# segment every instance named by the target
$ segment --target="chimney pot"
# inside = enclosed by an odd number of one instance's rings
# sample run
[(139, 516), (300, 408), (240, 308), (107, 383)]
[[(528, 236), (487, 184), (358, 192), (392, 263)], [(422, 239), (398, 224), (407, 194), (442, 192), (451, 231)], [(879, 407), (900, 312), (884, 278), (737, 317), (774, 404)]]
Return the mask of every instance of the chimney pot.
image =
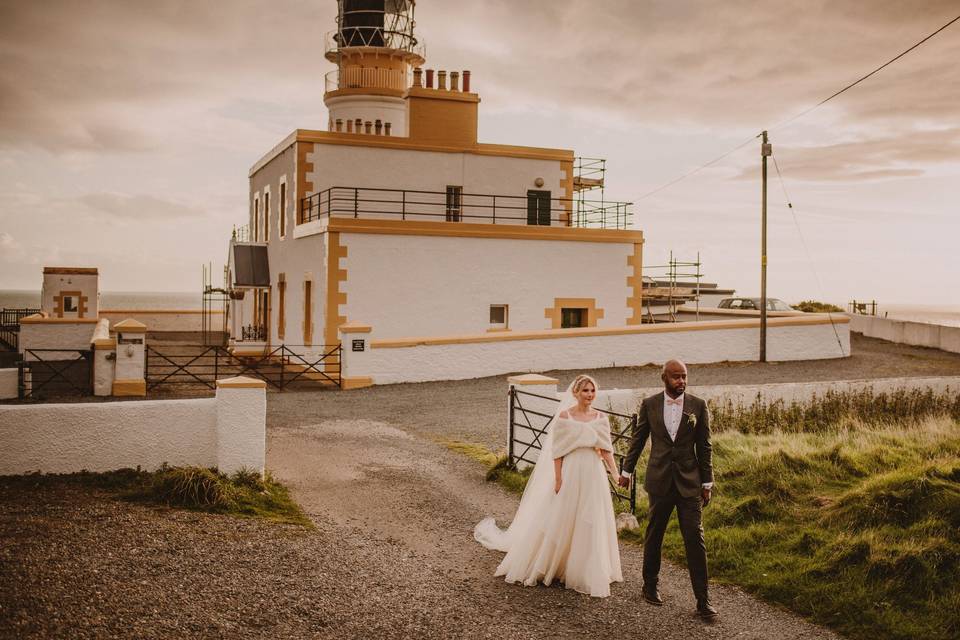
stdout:
[(346, 132), (349, 133), (353, 133), (354, 128), (353, 125), (354, 123), (352, 119), (348, 119), (346, 122)]
[(459, 79), (460, 75), (459, 72), (453, 71), (450, 75), (450, 91), (459, 91)]
[(380, 135), (382, 135), (382, 122), (379, 118), (375, 122), (375, 134), (379, 136)]
[(435, 73), (434, 69), (426, 69), (426, 88), (434, 88), (434, 73)]
[(423, 71), (419, 66), (413, 70), (413, 87), (422, 87), (423, 83), (422, 79)]
[(362, 133), (363, 122), (362, 119), (358, 118), (355, 121), (355, 133), (360, 134)]
[(372, 132), (373, 123), (370, 121), (365, 121), (364, 124), (364, 133), (367, 134), (371, 134)]
[(440, 90), (447, 90), (446, 82), (446, 78), (447, 72), (444, 70), (438, 70), (437, 89)]
[(385, 122), (384, 125), (384, 133), (387, 137), (391, 135), (391, 122)]
[(463, 70), (463, 92), (470, 93), (470, 86), (471, 72), (468, 70)]
[(343, 120), (339, 118), (335, 121), (336, 132), (341, 132), (343, 128)]

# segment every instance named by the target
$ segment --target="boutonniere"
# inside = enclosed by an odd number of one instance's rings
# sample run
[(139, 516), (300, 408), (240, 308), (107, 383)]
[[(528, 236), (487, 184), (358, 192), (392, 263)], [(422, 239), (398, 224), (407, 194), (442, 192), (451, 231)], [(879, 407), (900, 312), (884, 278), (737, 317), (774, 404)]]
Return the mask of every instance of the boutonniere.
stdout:
[(697, 416), (693, 413), (692, 412), (686, 414), (687, 419), (690, 426), (695, 428), (696, 426), (697, 420)]

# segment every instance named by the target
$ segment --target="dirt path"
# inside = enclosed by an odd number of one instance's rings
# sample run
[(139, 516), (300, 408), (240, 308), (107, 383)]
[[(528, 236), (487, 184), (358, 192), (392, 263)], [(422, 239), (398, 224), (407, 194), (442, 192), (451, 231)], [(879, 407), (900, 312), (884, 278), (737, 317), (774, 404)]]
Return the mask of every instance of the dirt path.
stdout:
[[(833, 638), (837, 636), (751, 598), (735, 588), (713, 585), (712, 597), (722, 613), (719, 622), (707, 626), (694, 615), (695, 604), (685, 569), (666, 565), (660, 589), (668, 602), (662, 609), (644, 605), (640, 598), (641, 551), (637, 546), (622, 545), (625, 584), (614, 585), (612, 597), (597, 600), (559, 588), (526, 588), (507, 584), (492, 574), (502, 554), (485, 550), (472, 539), (472, 527), (483, 515), (492, 514), (502, 523), (515, 510), (517, 499), (483, 480), (482, 466), (428, 439), (383, 422), (332, 419), (308, 424), (284, 425), (272, 420), (268, 445), (268, 465), (279, 478), (289, 484), (310, 517), (349, 541), (365, 541), (369, 552), (354, 557), (358, 577), (374, 592), (386, 584), (398, 588), (381, 599), (384, 615), (404, 621), (421, 620), (428, 637), (579, 638), (587, 635), (614, 638)], [(403, 626), (394, 628), (399, 636), (405, 635)], [(393, 564), (397, 556), (408, 562)]]

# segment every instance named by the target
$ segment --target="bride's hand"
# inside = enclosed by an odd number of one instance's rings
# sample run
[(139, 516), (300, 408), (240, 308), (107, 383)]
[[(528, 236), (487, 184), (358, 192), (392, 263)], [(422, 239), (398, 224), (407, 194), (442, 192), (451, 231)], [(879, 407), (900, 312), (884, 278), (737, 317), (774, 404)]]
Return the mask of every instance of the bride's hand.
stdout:
[(561, 487), (562, 483), (562, 479), (558, 476), (555, 481), (555, 494), (560, 492)]

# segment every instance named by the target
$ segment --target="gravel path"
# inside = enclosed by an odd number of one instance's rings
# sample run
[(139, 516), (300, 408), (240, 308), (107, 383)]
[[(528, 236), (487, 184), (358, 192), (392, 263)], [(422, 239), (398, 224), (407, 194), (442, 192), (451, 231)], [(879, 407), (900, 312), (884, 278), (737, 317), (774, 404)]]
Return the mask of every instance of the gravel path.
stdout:
[[(502, 447), (505, 379), (501, 377), (473, 381), (393, 386), (339, 393), (272, 393), (268, 395), (268, 468), (290, 487), (316, 525), (316, 531), (249, 520), (143, 507), (120, 502), (105, 493), (54, 480), (36, 484), (0, 477), (0, 638), (411, 638), (578, 638), (584, 636), (678, 638), (837, 638), (833, 634), (750, 597), (734, 587), (714, 585), (711, 594), (722, 615), (718, 623), (707, 625), (696, 619), (687, 572), (672, 564), (665, 565), (661, 589), (668, 603), (662, 609), (645, 606), (639, 597), (641, 548), (624, 543), (621, 550), (626, 583), (614, 585), (611, 598), (597, 600), (558, 588), (512, 586), (492, 576), (501, 554), (485, 550), (472, 540), (471, 527), (485, 514), (506, 521), (516, 507), (517, 498), (484, 481), (482, 466), (437, 444), (437, 438), (456, 438)], [(960, 370), (960, 356), (855, 338), (855, 356), (849, 360), (768, 365), (711, 365), (692, 368), (693, 384), (957, 374)], [(655, 368), (597, 371), (602, 384), (613, 388), (656, 384)]]

